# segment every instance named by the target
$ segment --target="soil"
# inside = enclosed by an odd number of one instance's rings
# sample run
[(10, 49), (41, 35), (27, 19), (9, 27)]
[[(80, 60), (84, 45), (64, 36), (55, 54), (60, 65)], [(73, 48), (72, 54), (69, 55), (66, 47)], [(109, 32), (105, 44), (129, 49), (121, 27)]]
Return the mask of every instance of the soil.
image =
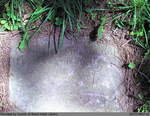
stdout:
[(143, 53), (141, 48), (137, 46), (134, 45), (131, 40), (127, 38), (127, 36), (129, 32), (125, 29), (120, 29), (116, 28), (110, 23), (109, 23), (105, 25), (105, 30), (104, 35), (109, 35), (114, 38), (112, 39), (114, 40), (108, 40), (109, 36), (107, 39), (103, 38), (103, 39), (99, 41), (106, 41), (112, 44), (113, 45), (118, 47), (119, 53), (121, 57), (120, 61), (122, 61), (124, 65), (122, 67), (122, 71), (123, 71), (125, 75), (124, 76), (124, 82), (121, 84), (123, 84), (125, 88), (125, 92), (122, 98), (120, 99), (122, 104), (124, 104), (124, 107), (128, 108), (126, 110), (126, 111), (131, 112), (136, 111), (139, 106), (142, 102), (138, 99), (137, 100), (137, 96), (139, 93), (143, 93), (139, 84), (138, 74), (136, 69), (132, 70), (129, 69), (127, 65), (128, 65), (129, 62), (133, 62), (140, 63), (142, 59), (142, 53)]
[(0, 105), (1, 103), (0, 110), (1, 112), (5, 111), (9, 111), (10, 106), (9, 103), (8, 96), (9, 98), (9, 76), (10, 60), (9, 58), (10, 54), (10, 37), (8, 33), (7, 32), (2, 34), (0, 34), (0, 55), (1, 53), (0, 58), (0, 68), (1, 66), (0, 71)]

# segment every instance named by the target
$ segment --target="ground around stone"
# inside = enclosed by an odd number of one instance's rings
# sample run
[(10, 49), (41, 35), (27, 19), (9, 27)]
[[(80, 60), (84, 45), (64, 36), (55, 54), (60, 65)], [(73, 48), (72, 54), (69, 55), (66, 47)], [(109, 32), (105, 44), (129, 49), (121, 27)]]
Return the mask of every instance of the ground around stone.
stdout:
[(76, 34), (74, 37), (69, 35), (68, 37), (73, 39), (72, 41), (66, 39), (64, 45), (56, 55), (54, 52), (54, 47), (51, 39), (51, 44), (50, 49), (48, 49), (49, 33), (49, 29), (45, 28), (42, 30), (41, 34), (35, 36), (31, 41), (31, 47), (23, 52), (20, 52), (17, 48), (18, 44), (20, 40), (20, 36), (16, 33), (5, 32), (0, 34), (0, 44), (1, 50), (0, 69), (0, 94), (1, 112), (18, 111), (130, 111), (134, 111), (138, 106), (137, 100), (133, 97), (139, 92), (138, 87), (134, 73), (135, 74), (134, 70), (130, 70), (122, 66), (129, 62), (134, 61), (140, 59), (140, 50), (136, 47), (131, 44), (130, 41), (125, 38), (127, 31), (113, 28), (112, 24), (107, 24), (105, 30), (103, 39), (93, 42), (89, 41), (89, 34), (92, 30), (92, 27), (89, 29), (82, 30), (81, 34)]
[[(61, 112), (114, 112), (129, 111), (133, 111), (135, 104), (135, 99), (129, 96), (136, 94), (133, 73), (127, 69), (123, 67), (124, 63), (131, 62), (135, 58), (130, 56), (136, 56), (135, 49), (132, 45), (130, 46), (128, 42), (125, 38), (127, 31), (118, 29), (112, 30), (109, 23), (106, 27), (103, 39), (92, 42), (90, 41), (88, 33), (83, 34), (71, 40), (65, 39), (63, 47), (59, 50), (57, 54), (54, 53), (54, 48), (52, 39), (53, 38), (49, 38), (49, 31), (45, 29), (31, 40), (29, 49), (21, 53), (16, 47), (14, 47), (18, 45), (19, 39), (13, 40), (12, 48), (10, 58), (11, 69), (10, 88), (10, 101), (14, 103), (21, 111), (38, 112), (54, 112), (52, 111)], [(48, 49), (48, 43), (49, 39), (51, 39), (50, 43), (50, 49)]]

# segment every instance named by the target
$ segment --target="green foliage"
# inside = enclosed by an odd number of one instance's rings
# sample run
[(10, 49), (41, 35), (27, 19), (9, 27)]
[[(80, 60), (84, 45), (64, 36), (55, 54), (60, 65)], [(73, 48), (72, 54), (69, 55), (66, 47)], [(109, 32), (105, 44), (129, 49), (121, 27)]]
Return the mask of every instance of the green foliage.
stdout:
[(147, 59), (150, 57), (150, 48), (148, 49), (147, 50), (144, 55), (144, 58)]
[(147, 100), (145, 104), (144, 104), (138, 108), (138, 112), (150, 112), (150, 100)]
[(0, 21), (0, 25), (1, 23), (3, 25), (7, 23), (7, 21), (3, 19), (1, 19)]
[[(82, 16), (83, 11), (83, 7), (82, 4), (83, 6), (82, 0), (55, 0), (54, 2), (47, 4), (48, 5), (44, 7), (43, 11), (39, 12), (39, 15), (45, 12), (46, 13), (48, 14), (46, 14), (46, 18), (43, 21), (39, 29), (37, 30), (39, 30), (44, 23), (48, 21), (54, 22), (52, 24), (52, 25), (57, 26), (59, 26), (61, 29), (60, 35), (61, 35), (59, 40), (60, 40), (59, 44), (58, 44), (57, 48), (61, 48), (59, 47), (63, 44), (64, 36), (66, 29), (67, 25), (69, 25), (70, 29), (73, 30), (76, 28), (79, 30), (80, 30), (80, 24)], [(48, 11), (47, 13), (46, 11), (47, 8), (48, 10)], [(36, 13), (32, 14), (32, 15), (36, 15), (35, 14)], [(34, 18), (29, 18), (32, 19)], [(39, 19), (34, 19), (37, 20)], [(38, 16), (34, 16), (36, 17)], [(45, 8), (45, 11), (44, 10)]]
[(101, 23), (98, 29), (98, 38), (101, 39), (102, 39), (104, 30), (104, 28), (106, 21), (106, 16), (102, 17), (101, 17), (100, 21)]
[(56, 17), (55, 20), (55, 25), (58, 25), (59, 26), (63, 24), (63, 19), (58, 17)]
[[(23, 37), (21, 41), (20, 40), (19, 49), (21, 50), (25, 49), (27, 47), (29, 40), (31, 36), (29, 33), (32, 28), (33, 27), (35, 22), (40, 19), (42, 18), (42, 13), (46, 12), (46, 11), (50, 9), (46, 8), (43, 8), (40, 6), (36, 9), (35, 10), (32, 14), (31, 14), (29, 19), (26, 25), (22, 27), (23, 36), (22, 34)], [(40, 25), (36, 31), (40, 31), (39, 30), (41, 27)]]
[(137, 68), (136, 67), (136, 64), (132, 62), (131, 61), (128, 65), (128, 68), (133, 69)]
[[(7, 30), (9, 31), (14, 30), (18, 30), (22, 32), (23, 33), (21, 43), (20, 41), (19, 48), (22, 49), (26, 48), (29, 42), (28, 42), (33, 35), (40, 30), (44, 23), (45, 23), (48, 21), (50, 21), (53, 27), (54, 26), (59, 26), (61, 29), (60, 35), (61, 35), (59, 40), (62, 42), (58, 42), (61, 43), (63, 43), (64, 37), (67, 25), (69, 25), (70, 29), (73, 30), (77, 29), (79, 32), (81, 27), (81, 23), (83, 12), (83, 4), (91, 2), (93, 0), (51, 0), (53, 1), (45, 0), (10, 0), (4, 1), (0, 0), (0, 3), (3, 3), (5, 6), (3, 15), (0, 19), (0, 24), (2, 25), (2, 29), (0, 30)], [(25, 2), (29, 3), (33, 10), (33, 12), (31, 13), (29, 18), (26, 24), (24, 23), (22, 18), (23, 16), (24, 11), (23, 7)], [(42, 21), (40, 25), (37, 27), (34, 26), (34, 24), (34, 23), (39, 20)], [(35, 27), (35, 32), (34, 32), (30, 35), (29, 33), (32, 28)], [(60, 47), (59, 45), (58, 48)]]
[(96, 9), (90, 8), (86, 8), (85, 11), (87, 13), (90, 15), (92, 20), (96, 20), (96, 19), (98, 15), (96, 12), (92, 12)]
[(58, 45), (59, 48), (62, 47), (64, 38), (65, 31), (66, 27), (66, 23), (65, 20), (63, 20), (62, 25), (61, 33), (60, 38), (60, 42), (61, 40), (60, 45), (61, 46)]
[(146, 99), (144, 95), (142, 94), (138, 94), (137, 99), (138, 99), (144, 102), (144, 104), (140, 106), (137, 110), (139, 111), (137, 112), (150, 112), (150, 99)]
[(97, 13), (91, 13), (91, 16), (92, 20), (96, 19), (97, 15)]
[[(111, 10), (113, 14), (113, 18), (112, 20), (116, 25), (116, 26), (120, 28), (127, 27), (131, 31), (130, 35), (131, 35), (135, 38), (136, 42), (137, 43), (144, 48), (148, 48), (149, 46), (149, 39), (148, 32), (150, 29), (150, 27), (149, 26), (147, 30), (145, 26), (146, 22), (148, 25), (150, 22), (150, 3), (149, 5), (148, 0), (125, 0), (127, 1), (119, 2), (114, 2), (116, 1), (109, 2), (107, 3), (107, 7)], [(140, 40), (144, 38), (145, 39), (142, 43), (142, 45)], [(121, 13), (116, 13), (116, 12), (120, 12)]]
[(144, 95), (142, 94), (138, 94), (137, 98), (141, 100), (145, 99), (144, 98)]
[(3, 26), (1, 28), (4, 30), (8, 30), (9, 31), (14, 30), (18, 30), (21, 26), (21, 17), (20, 19), (18, 14), (17, 16), (15, 11), (14, 13), (14, 9), (17, 7), (12, 7), (14, 6), (11, 4), (17, 4), (18, 6), (19, 7), (20, 7), (19, 4), (21, 2), (17, 2), (12, 0), (12, 1), (7, 3), (7, 4), (4, 5), (6, 10), (5, 11), (3, 14), (3, 16), (0, 20), (0, 24)]
[(124, 28), (125, 26), (126, 25), (122, 22), (124, 21), (119, 20), (115, 20), (114, 22), (117, 27), (120, 28)]

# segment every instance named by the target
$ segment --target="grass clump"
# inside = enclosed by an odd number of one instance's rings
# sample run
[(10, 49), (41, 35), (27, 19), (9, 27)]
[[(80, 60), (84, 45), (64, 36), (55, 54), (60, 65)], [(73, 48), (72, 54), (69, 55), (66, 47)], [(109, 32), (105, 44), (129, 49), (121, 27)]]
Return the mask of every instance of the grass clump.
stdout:
[(10, 29), (10, 31), (14, 30), (18, 30), (21, 26), (21, 16), (22, 18), (21, 14), (22, 15), (20, 11), (18, 14), (17, 10), (20, 10), (18, 11), (22, 10), (22, 2), (24, 1), (20, 0), (19, 1), (13, 0), (7, 2), (6, 0), (4, 1), (0, 1), (0, 3), (4, 5), (3, 9), (3, 13), (1, 15), (0, 22), (1, 26), (2, 24), (1, 31), (7, 30), (9, 31)]
[[(79, 32), (81, 28), (81, 22), (84, 9), (84, 3), (88, 3), (92, 1), (92, 0), (45, 0), (5, 0), (7, 1), (0, 0), (0, 3), (6, 6), (2, 9), (4, 9), (3, 14), (1, 17), (0, 22), (2, 26), (1, 30), (17, 30), (21, 31), (22, 35), (23, 36), (19, 46), (20, 49), (23, 49), (27, 47), (29, 40), (36, 32), (40, 31), (40, 30), (44, 23), (49, 22), (50, 22), (54, 31), (58, 26), (60, 29), (60, 37), (57, 39), (59, 40), (57, 44), (55, 42), (55, 51), (63, 45), (64, 36), (67, 28), (68, 27), (71, 29), (69, 30), (73, 30), (77, 29)], [(23, 21), (24, 7), (25, 2), (27, 2), (33, 10), (32, 14), (31, 12), (28, 20), (25, 24)], [(35, 22), (37, 21), (40, 20), (41, 22), (41, 24), (36, 27), (34, 25)], [(35, 32), (34, 33), (30, 35), (29, 33), (34, 27)]]
[(127, 0), (119, 3), (112, 2), (108, 2), (107, 4), (108, 8), (110, 8), (113, 14), (113, 18), (112, 19), (116, 26), (120, 28), (127, 27), (130, 32), (130, 35), (133, 36), (133, 39), (137, 45), (139, 45), (145, 49), (148, 49), (149, 47), (149, 32), (150, 26), (149, 28), (150, 18), (150, 5), (148, 1), (149, 0)]
[(138, 108), (138, 112), (150, 112), (150, 100), (147, 100), (143, 105)]

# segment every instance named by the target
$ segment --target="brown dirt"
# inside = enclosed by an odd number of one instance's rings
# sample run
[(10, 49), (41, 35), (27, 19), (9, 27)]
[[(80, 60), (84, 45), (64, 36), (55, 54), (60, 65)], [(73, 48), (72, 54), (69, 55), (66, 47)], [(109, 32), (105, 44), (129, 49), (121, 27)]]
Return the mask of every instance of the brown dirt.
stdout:
[(13, 33), (7, 32), (0, 32), (0, 112), (10, 112), (15, 111), (15, 107), (9, 100), (9, 82), (10, 72), (9, 74), (10, 70), (10, 50), (12, 37)]
[(132, 69), (134, 70), (129, 69), (127, 65), (128, 65), (128, 63), (132, 62), (136, 63), (140, 63), (142, 59), (142, 51), (140, 47), (134, 45), (131, 40), (126, 37), (127, 34), (128, 36), (128, 31), (124, 29), (118, 29), (113, 26), (114, 25), (108, 24), (107, 24), (105, 28), (105, 30), (104, 34), (107, 33), (109, 33), (113, 39), (111, 40), (106, 40), (104, 37), (104, 41), (106, 41), (118, 47), (119, 53), (121, 57), (120, 62), (121, 60), (124, 65), (122, 67), (122, 71), (123, 71), (125, 75), (124, 76), (124, 80), (122, 84), (124, 84), (125, 89), (124, 94), (120, 100), (123, 101), (120, 103), (125, 105), (123, 105), (126, 109), (126, 111), (131, 112), (135, 111), (140, 106), (138, 105), (142, 102), (136, 97), (140, 92), (141, 94), (141, 88), (140, 90), (139, 82), (137, 74), (137, 69)]
[(9, 75), (10, 59), (9, 60), (10, 56), (9, 58), (10, 52), (10, 39), (9, 34), (1, 33), (0, 36), (0, 55), (1, 53), (0, 58), (0, 102), (1, 106), (0, 109), (1, 113), (3, 111), (8, 111), (9, 109), (9, 104), (8, 99), (9, 95), (8, 93), (9, 89), (8, 84), (9, 86), (9, 77), (8, 79)]

